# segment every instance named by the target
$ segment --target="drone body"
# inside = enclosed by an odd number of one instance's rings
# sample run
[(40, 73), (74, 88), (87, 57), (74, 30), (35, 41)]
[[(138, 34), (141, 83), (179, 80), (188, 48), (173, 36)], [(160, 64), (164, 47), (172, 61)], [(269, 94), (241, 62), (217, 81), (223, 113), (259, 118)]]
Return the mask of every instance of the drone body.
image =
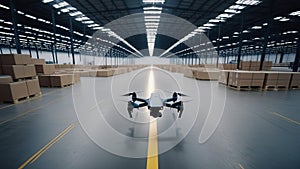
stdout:
[(162, 113), (160, 111), (164, 109), (164, 107), (167, 107), (177, 109), (177, 112), (179, 112), (179, 118), (181, 118), (183, 110), (183, 103), (182, 101), (178, 101), (178, 96), (186, 96), (186, 95), (179, 93), (174, 92), (172, 98), (162, 99), (159, 93), (151, 93), (151, 94), (150, 98), (146, 99), (138, 98), (136, 93), (134, 92), (133, 92), (123, 95), (124, 96), (132, 96), (132, 100), (130, 101), (128, 101), (128, 105), (127, 108), (130, 118), (132, 118), (133, 109), (135, 108), (138, 109), (142, 107), (147, 107), (150, 111), (150, 116), (155, 117), (153, 118), (162, 117)]

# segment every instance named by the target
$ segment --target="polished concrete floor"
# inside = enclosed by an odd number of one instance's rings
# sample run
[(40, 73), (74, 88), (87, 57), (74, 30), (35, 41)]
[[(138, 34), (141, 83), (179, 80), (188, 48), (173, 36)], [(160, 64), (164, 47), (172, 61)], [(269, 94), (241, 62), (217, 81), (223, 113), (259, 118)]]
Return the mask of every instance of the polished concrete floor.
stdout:
[[(175, 169), (218, 169), (222, 168), (261, 169), (274, 168), (295, 169), (300, 168), (300, 157), (299, 153), (300, 147), (300, 90), (284, 91), (273, 91), (261, 92), (253, 91), (241, 92), (229, 89), (215, 82), (201, 81), (194, 81), (179, 74), (173, 73), (168, 74), (172, 77), (169, 82), (166, 73), (157, 69), (154, 72), (156, 88), (161, 88), (169, 90), (182, 90), (191, 96), (192, 101), (187, 102), (182, 119), (177, 119), (176, 112), (168, 109), (162, 118), (158, 119), (157, 129), (159, 134), (175, 123), (175, 130), (167, 134), (171, 138), (158, 137), (158, 166), (162, 169), (170, 168)], [(120, 103), (111, 107), (113, 99), (109, 93), (115, 96), (119, 91), (113, 87), (119, 88), (121, 93), (130, 90), (145, 90), (144, 86), (147, 82), (148, 76), (138, 76), (137, 71), (127, 74), (119, 75), (112, 78), (81, 78), (81, 83), (65, 88), (57, 89), (42, 88), (44, 96), (27, 102), (15, 105), (0, 104), (0, 168), (64, 168), (93, 169), (103, 168), (107, 169), (130, 168), (146, 168), (147, 156), (141, 156), (141, 158), (131, 158), (123, 154), (118, 156), (108, 149), (102, 149), (95, 138), (109, 138), (109, 134), (96, 137), (91, 136), (82, 119), (79, 104), (92, 108), (82, 92), (90, 90), (89, 84), (93, 83), (96, 100), (108, 123), (120, 133), (132, 137), (138, 136), (147, 137), (148, 125), (142, 124), (137, 128), (127, 121), (126, 112), (117, 115), (108, 113), (117, 111), (127, 104)], [(130, 146), (123, 148), (131, 154), (137, 146), (141, 154), (147, 152), (147, 140), (141, 143), (131, 144), (123, 140), (112, 140), (121, 146)], [(121, 80), (129, 77), (135, 77), (133, 84), (123, 84)], [(172, 144), (177, 143), (169, 150), (163, 150), (169, 143)], [(106, 132), (102, 128), (98, 128), (99, 133)], [(137, 113), (134, 119), (142, 118)], [(90, 124), (97, 123), (96, 120), (91, 120)], [(177, 84), (172, 82), (178, 80)], [(87, 115), (89, 110), (85, 110)]]

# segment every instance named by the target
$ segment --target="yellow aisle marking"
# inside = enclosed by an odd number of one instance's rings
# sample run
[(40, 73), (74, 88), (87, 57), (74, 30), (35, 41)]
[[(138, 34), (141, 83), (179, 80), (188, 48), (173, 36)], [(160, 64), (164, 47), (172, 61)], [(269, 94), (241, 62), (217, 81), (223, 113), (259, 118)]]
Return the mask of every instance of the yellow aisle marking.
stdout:
[(31, 164), (33, 163), (42, 155), (50, 148), (56, 143), (60, 140), (74, 128), (78, 125), (78, 122), (75, 122), (70, 125), (63, 131), (53, 139), (47, 144), (43, 147), (37, 152), (21, 165), (18, 169), (22, 169), (30, 163)]
[[(157, 128), (157, 121), (156, 119), (152, 121), (151, 121), (149, 125), (148, 145), (147, 160), (146, 169), (158, 169), (158, 147)], [(150, 71), (148, 82), (148, 90), (147, 92), (149, 97), (151, 94), (155, 89), (154, 76), (152, 68)], [(151, 120), (151, 117), (150, 118)]]
[[(68, 127), (58, 135), (42, 148), (36, 153), (32, 156), (19, 167), (18, 169), (22, 169), (30, 163), (31, 164), (33, 163), (42, 155), (50, 148), (56, 143), (60, 140), (74, 128), (79, 124), (79, 122), (75, 122), (71, 124)], [(102, 100), (100, 101), (89, 109), (88, 111), (91, 111), (96, 108), (98, 104), (104, 100)]]
[(292, 123), (299, 125), (300, 125), (300, 122), (294, 120), (284, 116), (278, 113), (274, 112), (271, 113), (273, 114), (284, 119), (289, 122)]
[(158, 169), (158, 146), (157, 129), (157, 120), (155, 120), (151, 122), (149, 128), (149, 135), (148, 146), (147, 161), (147, 165), (146, 169)]
[(245, 169), (240, 163), (239, 166), (241, 169)]

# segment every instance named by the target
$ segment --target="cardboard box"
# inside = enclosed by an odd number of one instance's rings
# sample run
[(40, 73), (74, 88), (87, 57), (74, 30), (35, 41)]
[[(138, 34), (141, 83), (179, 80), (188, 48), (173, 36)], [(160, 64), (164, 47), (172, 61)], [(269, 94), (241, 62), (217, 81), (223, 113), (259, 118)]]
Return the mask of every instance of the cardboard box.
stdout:
[(1, 63), (3, 65), (21, 65), (32, 64), (32, 61), (29, 55), (15, 54), (3, 54), (5, 55), (0, 55)]
[(90, 71), (89, 72), (89, 77), (97, 77), (97, 70), (92, 70)]
[(0, 76), (0, 84), (6, 84), (14, 82), (13, 81), (11, 76), (7, 76), (3, 75), (5, 76)]
[(266, 72), (266, 79), (267, 81), (272, 80), (277, 80), (278, 78), (278, 72)]
[(50, 77), (51, 87), (64, 87), (64, 86), (73, 84), (73, 76), (69, 74), (61, 74), (59, 75), (51, 75)]
[(38, 77), (39, 81), (39, 85), (42, 87), (51, 87), (50, 76), (51, 75), (39, 75)]
[(18, 99), (24, 98), (28, 97), (28, 95), (26, 83), (27, 82), (23, 81), (21, 82), (17, 82), (5, 84), (0, 84), (0, 93), (1, 93), (0, 97), (0, 101), (11, 101), (13, 102), (17, 100)]
[(264, 80), (265, 78), (265, 73), (261, 72), (254, 72), (256, 71), (252, 72), (252, 80)]
[(275, 85), (280, 86), (284, 86), (288, 87), (290, 83), (290, 81), (288, 80), (277, 80), (277, 84)]
[(35, 67), (37, 74), (47, 75), (54, 74), (55, 72), (55, 65), (47, 64), (49, 65), (44, 64), (46, 65), (35, 65)]
[(228, 85), (228, 81), (229, 75), (230, 72), (226, 71), (221, 71), (219, 77), (219, 83), (221, 83), (227, 85)]
[(46, 64), (45, 59), (40, 59), (32, 58), (31, 61), (32, 59), (32, 64), (39, 65), (41, 65)]
[(107, 77), (115, 75), (114, 74), (114, 70), (110, 69), (104, 69), (102, 70), (98, 70), (97, 73), (97, 77)]
[(75, 83), (80, 82), (80, 77), (82, 76), (78, 73), (74, 73), (73, 76), (72, 82)]
[(233, 75), (233, 79), (234, 78), (242, 80), (251, 80), (252, 78), (252, 72), (246, 71), (235, 71)]
[(238, 87), (239, 86), (251, 86), (252, 80), (239, 80), (237, 79), (233, 81), (232, 82), (230, 85)]
[(277, 84), (277, 80), (271, 79), (270, 79), (265, 82), (265, 86), (276, 86)]
[(27, 91), (29, 96), (34, 95), (41, 93), (40, 84), (39, 86), (39, 81), (38, 79), (35, 79), (31, 80), (27, 80), (26, 83), (27, 87)]
[(288, 82), (291, 78), (291, 73), (289, 72), (279, 72), (278, 75), (278, 80), (288, 80)]
[(26, 77), (25, 74), (24, 65), (2, 65), (3, 70), (3, 74), (8, 75), (9, 75), (14, 79), (24, 78)]
[(28, 65), (24, 66), (24, 73), (25, 75), (23, 76), (28, 77), (32, 77), (37, 76), (36, 69), (35, 71), (35, 66), (33, 65)]
[(256, 86), (263, 87), (264, 83), (264, 80), (262, 79), (260, 80), (252, 80), (251, 82), (251, 86)]
[(219, 78), (219, 71), (208, 70), (206, 71), (196, 71), (194, 75), (195, 78), (199, 80), (218, 80)]

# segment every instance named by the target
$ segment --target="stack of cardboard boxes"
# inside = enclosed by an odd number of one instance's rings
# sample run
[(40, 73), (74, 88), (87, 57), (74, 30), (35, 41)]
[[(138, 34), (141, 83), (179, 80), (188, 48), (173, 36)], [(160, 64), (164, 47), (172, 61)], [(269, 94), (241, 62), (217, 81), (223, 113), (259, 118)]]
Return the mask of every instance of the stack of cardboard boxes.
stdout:
[[(258, 61), (242, 61), (241, 64), (241, 70), (254, 71), (259, 71), (260, 67), (260, 62)], [(271, 70), (272, 66), (272, 62), (270, 61), (266, 61), (262, 63), (264, 64), (263, 65), (262, 70), (267, 71)]]
[(292, 74), (290, 86), (291, 89), (299, 89), (300, 87), (300, 72), (293, 72)]
[(224, 84), (238, 89), (247, 88), (251, 89), (252, 88), (256, 88), (268, 90), (286, 90), (290, 88), (291, 89), (299, 89), (300, 87), (300, 73), (298, 72), (289, 72), (257, 71), (241, 71), (225, 70), (220, 72), (219, 81), (220, 84)]
[(6, 54), (7, 55), (0, 55), (1, 73), (7, 76), (1, 76), (0, 85), (0, 102), (8, 102), (17, 103), (18, 101), (32, 97), (41, 95), (41, 91), (38, 80), (36, 77), (36, 73), (35, 68), (29, 55)]
[(46, 64), (44, 59), (33, 59), (33, 62), (35, 66), (35, 68), (39, 76), (39, 78), (40, 86), (45, 87), (63, 87), (71, 85), (79, 81), (80, 81), (80, 76), (77, 74), (72, 73), (72, 72), (60, 74), (55, 74), (56, 71), (55, 66), (56, 65), (50, 64)]
[(291, 78), (291, 72), (264, 72), (266, 73), (265, 82), (265, 88), (266, 90), (271, 89), (288, 89), (289, 87), (290, 82)]

